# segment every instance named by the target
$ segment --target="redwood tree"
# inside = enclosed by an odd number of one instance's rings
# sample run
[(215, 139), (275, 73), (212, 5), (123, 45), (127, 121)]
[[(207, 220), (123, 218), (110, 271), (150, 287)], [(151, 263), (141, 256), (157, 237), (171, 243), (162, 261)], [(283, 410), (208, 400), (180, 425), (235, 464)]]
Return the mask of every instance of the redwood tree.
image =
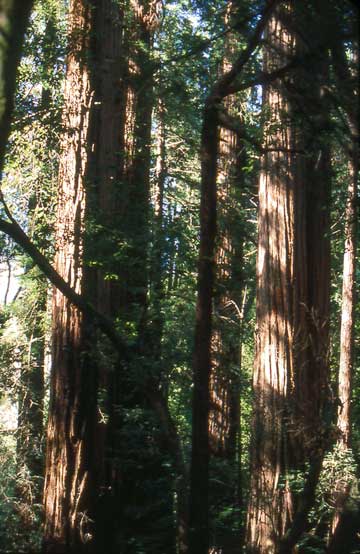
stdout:
[[(93, 542), (94, 501), (97, 493), (95, 460), (96, 452), (97, 399), (97, 378), (94, 367), (86, 356), (87, 348), (86, 342), (88, 330), (86, 317), (56, 288), (53, 294), (52, 368), (51, 377), (51, 391), (47, 437), (46, 470), (44, 492), (45, 513), (44, 552), (78, 552), (91, 550)], [(57, 219), (55, 269), (79, 295), (83, 292), (84, 266), (84, 233), (86, 200), (86, 179), (89, 159), (89, 139), (93, 100), (89, 62), (90, 42), (93, 29), (93, 7), (91, 3), (80, 0), (72, 0), (69, 9), (69, 39), (64, 104), (62, 150), (60, 161)]]
[[(265, 126), (264, 137), (264, 153), (259, 185), (259, 228), (257, 270), (257, 309), (256, 354), (253, 383), (254, 392), (253, 441), (252, 449), (250, 498), (248, 512), (248, 551), (257, 554), (272, 552), (290, 553), (305, 527), (308, 512), (314, 499), (316, 481), (320, 472), (325, 432), (321, 419), (326, 411), (329, 298), (329, 241), (328, 234), (329, 150), (325, 141), (318, 142), (312, 138), (320, 133), (326, 117), (320, 112), (321, 124), (316, 129), (307, 127), (304, 117), (318, 100), (324, 62), (322, 56), (312, 65), (316, 80), (310, 89), (304, 85), (308, 68), (301, 67), (291, 77), (278, 80), (263, 89)], [(264, 63), (266, 69), (276, 67), (296, 54), (304, 54), (306, 48), (295, 33), (306, 18), (290, 3), (279, 5), (269, 23), (265, 34)], [(304, 471), (306, 462), (310, 462), (310, 473), (306, 480), (301, 500), (292, 488), (292, 480), (298, 471)]]

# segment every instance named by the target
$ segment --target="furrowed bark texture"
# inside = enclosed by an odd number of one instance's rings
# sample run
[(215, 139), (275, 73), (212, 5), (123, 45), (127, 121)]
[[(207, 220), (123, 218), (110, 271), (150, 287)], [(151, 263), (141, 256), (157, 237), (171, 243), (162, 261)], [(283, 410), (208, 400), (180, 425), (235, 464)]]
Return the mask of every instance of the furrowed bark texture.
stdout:
[[(291, 477), (295, 471), (303, 471), (305, 462), (317, 459), (316, 451), (323, 446), (321, 419), (324, 409), (327, 373), (327, 346), (329, 299), (329, 250), (327, 234), (328, 228), (328, 178), (329, 156), (325, 146), (320, 152), (313, 143), (306, 159), (301, 154), (308, 139), (300, 124), (295, 102), (286, 89), (284, 81), (278, 81), (264, 89), (264, 108), (267, 119), (265, 134), (265, 149), (259, 186), (259, 227), (257, 273), (257, 311), (256, 354), (253, 383), (254, 391), (253, 439), (251, 469), (251, 486), (248, 513), (248, 552), (255, 554), (274, 554), (280, 551), (290, 553), (305, 527), (319, 471), (315, 472), (301, 498), (291, 491)], [(284, 58), (291, 57), (299, 47), (284, 21), (294, 12), (290, 2), (276, 11), (268, 26), (265, 36), (264, 66), (266, 70), (274, 70)], [(291, 541), (284, 543), (286, 533), (295, 521), (296, 529)], [(308, 507), (301, 511), (302, 504)]]
[[(214, 305), (215, 316), (211, 342), (212, 356), (212, 368), (210, 378), (210, 400), (209, 431), (210, 447), (214, 454), (230, 458), (235, 456), (235, 446), (239, 423), (239, 389), (235, 369), (238, 363), (238, 336), (232, 327), (239, 321), (239, 308), (242, 284), (238, 282), (240, 264), (240, 245), (238, 217), (236, 210), (241, 184), (241, 168), (244, 158), (240, 153), (241, 145), (235, 132), (220, 126), (219, 133), (219, 157), (217, 177), (217, 189), (218, 219), (216, 243), (215, 263), (216, 267)], [(227, 37), (222, 65), (222, 73), (229, 71), (231, 67), (229, 59), (234, 50), (234, 38)], [(228, 96), (223, 103), (226, 112), (232, 114), (236, 108), (237, 100)], [(233, 5), (231, 4), (226, 15), (225, 25), (228, 25), (231, 20)]]
[[(93, 463), (96, 450), (95, 433), (97, 415), (95, 370), (86, 357), (86, 317), (58, 289), (54, 289), (53, 302), (52, 359), (51, 391), (47, 437), (46, 471), (44, 493), (45, 510), (44, 551), (61, 553), (91, 551), (93, 540), (93, 513), (96, 485), (96, 477)], [(69, 45), (65, 91), (65, 103), (63, 120), (64, 130), (59, 171), (59, 182), (55, 266), (56, 270), (69, 284), (78, 295), (83, 292), (84, 266), (83, 262), (84, 250), (83, 236), (86, 199), (85, 178), (88, 160), (88, 141), (93, 92), (91, 88), (88, 59), (92, 21), (92, 7), (90, 3), (80, 0), (72, 0), (69, 9)]]

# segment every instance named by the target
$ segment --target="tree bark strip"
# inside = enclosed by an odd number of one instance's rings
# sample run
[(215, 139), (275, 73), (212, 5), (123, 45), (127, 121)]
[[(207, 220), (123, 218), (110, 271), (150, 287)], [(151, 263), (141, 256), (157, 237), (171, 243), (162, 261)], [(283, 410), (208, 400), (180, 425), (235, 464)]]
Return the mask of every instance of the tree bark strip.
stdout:
[[(310, 139), (319, 135), (319, 129), (306, 129), (294, 95), (290, 93), (292, 80), (278, 80), (264, 90), (265, 109), (268, 116), (265, 131), (265, 152), (259, 187), (259, 236), (257, 268), (257, 310), (256, 355), (254, 373), (254, 410), (250, 500), (248, 510), (248, 552), (259, 554), (293, 551), (296, 542), (306, 528), (308, 515), (313, 501), (323, 453), (328, 445), (325, 426), (322, 422), (330, 408), (327, 404), (329, 293), (329, 147)], [(295, 4), (289, 3), (276, 9), (265, 34), (265, 70), (272, 70), (283, 63), (282, 55), (288, 59), (304, 48), (284, 22), (296, 16)], [(303, 110), (310, 112), (322, 85), (323, 71), (317, 59), (312, 66), (316, 80), (315, 86), (302, 92)], [(306, 461), (319, 460), (312, 464), (302, 495), (296, 494), (290, 486), (293, 472), (304, 472)], [(301, 81), (303, 69), (299, 69), (296, 75)], [(324, 113), (319, 117), (323, 125)]]
[[(97, 382), (96, 371), (86, 358), (88, 334), (86, 316), (56, 288), (53, 297), (52, 364), (50, 400), (47, 440), (46, 470), (44, 490), (45, 518), (43, 546), (46, 553), (57, 552), (88, 552), (92, 550), (94, 531), (93, 525), (96, 490), (96, 469), (94, 465), (96, 420), (97, 416)], [(69, 10), (69, 45), (65, 91), (65, 100), (63, 124), (65, 129), (62, 142), (62, 153), (60, 159), (55, 268), (77, 295), (82, 295), (84, 272), (84, 245), (83, 238), (85, 222), (86, 190), (84, 181), (88, 162), (88, 141), (93, 94), (91, 87), (88, 57), (90, 50), (90, 34), (92, 30), (92, 7), (90, 3), (79, 0), (72, 0)]]
[(205, 106), (202, 134), (202, 171), (201, 188), (200, 225), (201, 227), (198, 278), (198, 296), (196, 312), (194, 363), (193, 420), (190, 488), (191, 486), (189, 531), (190, 535), (189, 550), (190, 554), (207, 554), (209, 546), (208, 511), (209, 493), (208, 489), (209, 467), (209, 439), (208, 429), (209, 407), (209, 392), (211, 359), (210, 354), (211, 330), (211, 317), (214, 279), (214, 254), (216, 230), (216, 188), (218, 141), (218, 118), (217, 109), (210, 105)]

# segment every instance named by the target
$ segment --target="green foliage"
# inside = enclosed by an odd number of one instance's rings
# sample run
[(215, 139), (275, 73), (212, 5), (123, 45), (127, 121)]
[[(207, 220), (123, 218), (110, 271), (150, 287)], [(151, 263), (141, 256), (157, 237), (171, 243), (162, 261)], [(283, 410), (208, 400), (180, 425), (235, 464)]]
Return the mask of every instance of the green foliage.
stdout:
[[(10, 401), (3, 398), (0, 402), (0, 407), (3, 414), (12, 414), (11, 419), (3, 419), (0, 423), (0, 551), (5, 554), (34, 552), (39, 551), (41, 544), (41, 528), (42, 506), (36, 502), (33, 495), (35, 485), (31, 476), (18, 470), (14, 453), (16, 446), (15, 428), (9, 430), (9, 425), (14, 425), (14, 414)], [(27, 498), (26, 502), (21, 499), (22, 495)]]
[[(228, 2), (211, 0), (183, 0), (165, 3), (150, 59), (156, 69), (154, 79), (155, 108), (152, 125), (151, 176), (152, 193), (149, 213), (143, 215), (145, 232), (137, 234), (137, 220), (98, 213), (88, 221), (84, 239), (89, 245), (85, 262), (88, 268), (101, 271), (105, 281), (122, 285), (126, 278), (119, 268), (132, 277), (140, 271), (149, 275), (146, 311), (134, 301), (134, 309), (119, 314), (114, 324), (136, 353), (120, 368), (121, 402), (112, 407), (118, 425), (111, 466), (122, 475), (121, 503), (113, 509), (122, 526), (119, 532), (119, 549), (129, 554), (172, 554), (175, 550), (174, 533), (178, 471), (174, 455), (169, 452), (163, 427), (144, 395), (144, 383), (155, 384), (165, 398), (181, 442), (186, 468), (190, 463), (191, 441), (192, 363), (196, 297), (201, 163), (199, 150), (204, 100), (220, 73), (225, 53), (230, 63), (246, 45), (264, 2), (238, 2), (233, 20), (223, 23)], [(10, 209), (39, 248), (51, 259), (54, 252), (54, 230), (64, 68), (67, 1), (43, 0), (36, 3), (19, 72), (15, 115), (1, 187)], [(261, 114), (261, 89), (257, 87), (237, 96), (233, 115), (245, 125), (241, 145), (241, 177), (229, 199), (219, 201), (219, 234), (230, 230), (241, 252), (236, 293), (245, 301), (241, 329), (238, 315), (226, 322), (226, 346), (236, 348), (241, 344), (241, 371), (236, 363), (229, 373), (239, 378), (241, 394), (241, 429), (235, 463), (212, 456), (210, 485), (212, 541), (219, 545), (225, 537), (238, 534), (245, 521), (245, 502), (249, 487), (252, 389), (251, 384), (254, 355), (257, 188), (260, 154), (256, 145), (261, 143), (265, 111)], [(45, 278), (8, 238), (0, 236), (0, 261), (21, 268), (20, 295), (0, 311), (0, 396), (7, 410), (27, 394), (27, 383), (20, 375), (33, 367), (51, 326), (46, 308), (49, 291)], [(0, 433), (0, 550), (24, 552), (39, 548), (41, 509), (34, 499), (42, 483), (20, 459), (15, 433)], [(325, 457), (309, 530), (298, 544), (301, 554), (325, 552), (324, 539), (319, 532), (319, 523), (332, 517), (336, 487), (349, 487), (349, 503), (358, 503), (358, 471), (360, 447), (360, 317), (357, 316), (353, 414), (354, 439), (352, 452), (336, 448)], [(343, 216), (346, 199), (345, 184), (348, 178), (347, 159), (343, 149), (344, 110), (331, 108), (332, 126), (321, 134), (331, 133), (333, 152), (331, 347), (332, 386), (335, 391), (338, 362), (344, 222)], [(92, 357), (112, 377), (118, 369), (117, 357), (108, 341), (98, 334)], [(165, 138), (165, 166), (162, 217), (159, 223), (155, 198), (160, 179), (156, 170), (159, 130), (163, 125)], [(292, 472), (279, 484), (301, 494), (305, 480), (304, 471)], [(102, 382), (98, 398), (103, 424), (111, 420), (106, 387)], [(244, 80), (261, 69), (260, 48), (243, 71)], [(244, 505), (234, 503), (234, 488), (239, 476), (239, 463), (243, 490)], [(149, 51), (141, 39), (133, 42), (138, 58), (148, 59)], [(135, 297), (144, 291), (135, 284), (126, 291)], [(142, 260), (138, 260), (139, 243), (149, 246)], [(124, 18), (127, 29), (135, 23), (132, 12)], [(227, 36), (231, 36), (231, 51), (226, 51)], [(119, 0), (126, 12), (130, 2)], [(235, 26), (237, 32), (229, 34), (229, 26)], [(221, 293), (221, 284), (217, 283), (216, 294)]]

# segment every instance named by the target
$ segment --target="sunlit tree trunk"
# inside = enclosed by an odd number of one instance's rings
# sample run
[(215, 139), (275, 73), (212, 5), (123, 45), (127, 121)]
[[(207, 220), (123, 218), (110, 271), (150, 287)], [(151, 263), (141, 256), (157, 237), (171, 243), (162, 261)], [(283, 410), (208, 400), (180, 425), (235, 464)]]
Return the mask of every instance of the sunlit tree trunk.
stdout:
[[(339, 431), (338, 446), (343, 450), (351, 450), (351, 410), (353, 371), (354, 333), (355, 291), (357, 205), (358, 154), (354, 155), (349, 163), (349, 180), (347, 204), (345, 214), (345, 246), (343, 268), (342, 302), (340, 344), (340, 361), (338, 383), (338, 395), (340, 405), (338, 409), (337, 422)], [(329, 554), (339, 554), (347, 544), (351, 547), (353, 538), (358, 526), (354, 520), (357, 516), (347, 505), (350, 493), (350, 484), (342, 479), (334, 485), (334, 497), (335, 513), (331, 525)], [(354, 152), (358, 149), (355, 144)]]
[(351, 443), (351, 421), (350, 412), (352, 388), (354, 329), (355, 285), (356, 249), (356, 227), (357, 209), (356, 209), (357, 197), (358, 162), (357, 155), (355, 152), (353, 158), (349, 164), (349, 181), (347, 205), (345, 215), (345, 247), (343, 269), (342, 307), (341, 322), (340, 349), (339, 384), (339, 390), (338, 394), (341, 405), (338, 414), (338, 425), (341, 435), (340, 439), (341, 443), (345, 448), (349, 448)]
[[(291, 486), (291, 476), (294, 471), (304, 471), (306, 461), (313, 463), (311, 474), (302, 500), (309, 508), (314, 498), (315, 486), (321, 465), (319, 454), (323, 448), (321, 440), (321, 418), (324, 413), (324, 397), (326, 393), (329, 298), (328, 187), (329, 179), (329, 154), (326, 145), (321, 148), (311, 141), (301, 126), (301, 112), (297, 111), (297, 97), (291, 94), (291, 82), (277, 81), (263, 90), (265, 118), (265, 148), (259, 186), (259, 225), (258, 234), (256, 355), (253, 380), (254, 396), (253, 435), (247, 545), (249, 553), (260, 554), (293, 552), (294, 544), (304, 528), (307, 516)], [(276, 9), (265, 34), (264, 66), (267, 71), (273, 69), (299, 49), (294, 36), (285, 23), (293, 14), (292, 2)], [(290, 542), (285, 536), (292, 525), (296, 526)], [(306, 110), (311, 103), (307, 97), (302, 106)], [(308, 148), (308, 155), (303, 157), (304, 148)]]
[(345, 214), (345, 243), (343, 267), (342, 305), (340, 343), (339, 386), (338, 394), (340, 402), (338, 413), (338, 426), (341, 433), (339, 443), (345, 448), (351, 448), (351, 405), (354, 347), (354, 326), (356, 259), (357, 243), (356, 239), (358, 210), (357, 203), (359, 169), (359, 109), (357, 98), (356, 88), (359, 75), (358, 66), (359, 60), (358, 43), (353, 45), (354, 50), (352, 62), (355, 68), (353, 72), (349, 69), (344, 46), (339, 39), (333, 50), (333, 56), (337, 77), (340, 82), (340, 91), (343, 96), (351, 138), (349, 152), (348, 171), (349, 169), (347, 199)]
[[(357, 239), (359, 159), (359, 108), (357, 100), (356, 88), (359, 74), (358, 69), (358, 43), (353, 44), (353, 57), (352, 62), (355, 68), (352, 72), (349, 68), (344, 46), (338, 37), (332, 53), (340, 90), (346, 113), (351, 138), (348, 153), (348, 184), (347, 199), (345, 211), (345, 244), (343, 262), (342, 302), (340, 336), (340, 355), (338, 381), (338, 392), (339, 404), (337, 418), (337, 425), (339, 430), (338, 447), (342, 450), (350, 450), (352, 446), (351, 436), (352, 432), (351, 406), (353, 389), (354, 361), (355, 310), (356, 302), (356, 273)], [(340, 480), (334, 487), (334, 496), (335, 512), (331, 527), (329, 550), (330, 554), (336, 554), (340, 552), (344, 544), (349, 544), (350, 549), (358, 526), (353, 522), (354, 517), (351, 508), (348, 504), (350, 489), (349, 483)]]
[[(46, 469), (44, 493), (45, 513), (44, 540), (44, 552), (87, 552), (92, 550), (94, 541), (94, 505), (97, 494), (97, 472), (95, 466), (97, 448), (96, 441), (97, 411), (97, 381), (96, 370), (89, 357), (91, 335), (90, 326), (85, 316), (56, 289), (53, 294), (52, 353), (51, 388), (47, 440)], [(72, 0), (69, 9), (69, 40), (64, 100), (62, 152), (60, 157), (55, 266), (59, 274), (79, 293), (83, 293), (84, 267), (84, 236), (86, 201), (86, 179), (88, 175), (90, 118), (93, 107), (93, 90), (91, 84), (89, 61), (91, 34), (93, 30), (93, 4), (80, 0)]]

